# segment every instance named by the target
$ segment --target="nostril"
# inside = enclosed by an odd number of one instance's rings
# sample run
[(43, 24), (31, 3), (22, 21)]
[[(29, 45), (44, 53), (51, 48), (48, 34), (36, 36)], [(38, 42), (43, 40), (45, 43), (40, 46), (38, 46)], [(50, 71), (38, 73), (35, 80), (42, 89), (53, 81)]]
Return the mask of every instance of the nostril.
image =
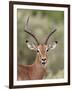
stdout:
[(44, 61), (47, 59), (45, 58), (43, 59), (41, 60)]

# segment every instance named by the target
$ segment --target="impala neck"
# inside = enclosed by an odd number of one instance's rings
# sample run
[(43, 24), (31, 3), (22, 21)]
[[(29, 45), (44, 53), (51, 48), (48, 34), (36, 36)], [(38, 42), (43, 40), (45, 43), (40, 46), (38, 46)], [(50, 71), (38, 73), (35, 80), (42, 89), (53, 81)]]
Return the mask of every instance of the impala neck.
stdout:
[(43, 79), (43, 78), (46, 73), (46, 68), (44, 68), (40, 62), (39, 57), (37, 54), (34, 64), (33, 65), (32, 71), (31, 73), (31, 77), (32, 75), (31, 79)]
[(35, 63), (33, 64), (40, 65), (41, 65), (39, 58), (39, 56), (37, 54), (35, 61)]

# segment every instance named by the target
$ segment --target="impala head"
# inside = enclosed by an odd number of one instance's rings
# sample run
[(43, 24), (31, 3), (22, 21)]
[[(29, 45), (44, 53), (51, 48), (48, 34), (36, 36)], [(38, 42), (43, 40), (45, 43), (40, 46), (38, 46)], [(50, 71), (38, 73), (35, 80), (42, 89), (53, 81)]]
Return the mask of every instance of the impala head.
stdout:
[(39, 62), (43, 65), (45, 65), (47, 62), (47, 55), (50, 49), (53, 50), (56, 46), (58, 42), (56, 41), (52, 42), (52, 44), (49, 44), (47, 43), (50, 37), (56, 30), (57, 29), (51, 30), (53, 31), (49, 33), (44, 43), (45, 44), (40, 44), (38, 40), (37, 39), (34, 34), (30, 33), (28, 30), (28, 26), (29, 16), (26, 23), (25, 30), (23, 30), (34, 38), (37, 44), (36, 46), (34, 43), (29, 43), (29, 41), (27, 39), (26, 41), (28, 48), (37, 52), (37, 55), (39, 59)]

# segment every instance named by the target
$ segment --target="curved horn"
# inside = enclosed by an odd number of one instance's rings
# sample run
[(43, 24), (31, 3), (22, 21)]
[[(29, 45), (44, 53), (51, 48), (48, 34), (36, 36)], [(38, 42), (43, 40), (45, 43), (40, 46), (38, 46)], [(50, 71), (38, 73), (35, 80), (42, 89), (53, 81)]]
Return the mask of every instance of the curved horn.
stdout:
[(55, 28), (47, 37), (45, 43), (46, 45), (50, 37), (56, 30)]
[(35, 34), (34, 36), (30, 31), (29, 33), (28, 28), (29, 30), (28, 25), (29, 17), (28, 17), (25, 27), (24, 31), (33, 37), (39, 46), (39, 43), (36, 37), (35, 38)]

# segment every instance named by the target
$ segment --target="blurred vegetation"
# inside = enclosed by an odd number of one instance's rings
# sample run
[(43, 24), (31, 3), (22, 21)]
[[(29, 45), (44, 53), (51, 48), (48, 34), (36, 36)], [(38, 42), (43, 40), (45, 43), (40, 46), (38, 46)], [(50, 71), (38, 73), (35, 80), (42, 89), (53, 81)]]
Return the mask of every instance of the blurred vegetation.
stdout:
[(34, 42), (35, 43), (32, 37), (24, 32), (24, 28), (26, 21), (28, 17), (29, 16), (30, 16), (29, 25), (30, 29), (31, 27), (30, 31), (35, 34), (38, 39), (41, 42), (39, 43), (44, 43), (42, 42), (46, 39), (46, 35), (47, 36), (50, 31), (51, 33), (51, 29), (54, 25), (57, 29), (57, 31), (53, 34), (49, 40), (49, 43), (56, 40), (58, 41), (58, 43), (57, 47), (53, 50), (49, 51), (48, 56), (48, 74), (47, 78), (49, 79), (49, 78), (53, 79), (51, 78), (63, 78), (64, 76), (64, 12), (62, 11), (47, 11), (43, 10), (45, 11), (41, 10), (30, 10), (18, 9), (17, 12), (17, 58), (18, 64), (31, 64), (33, 63), (36, 56), (36, 52), (29, 50), (26, 45), (25, 41), (28, 40), (31, 42)]

